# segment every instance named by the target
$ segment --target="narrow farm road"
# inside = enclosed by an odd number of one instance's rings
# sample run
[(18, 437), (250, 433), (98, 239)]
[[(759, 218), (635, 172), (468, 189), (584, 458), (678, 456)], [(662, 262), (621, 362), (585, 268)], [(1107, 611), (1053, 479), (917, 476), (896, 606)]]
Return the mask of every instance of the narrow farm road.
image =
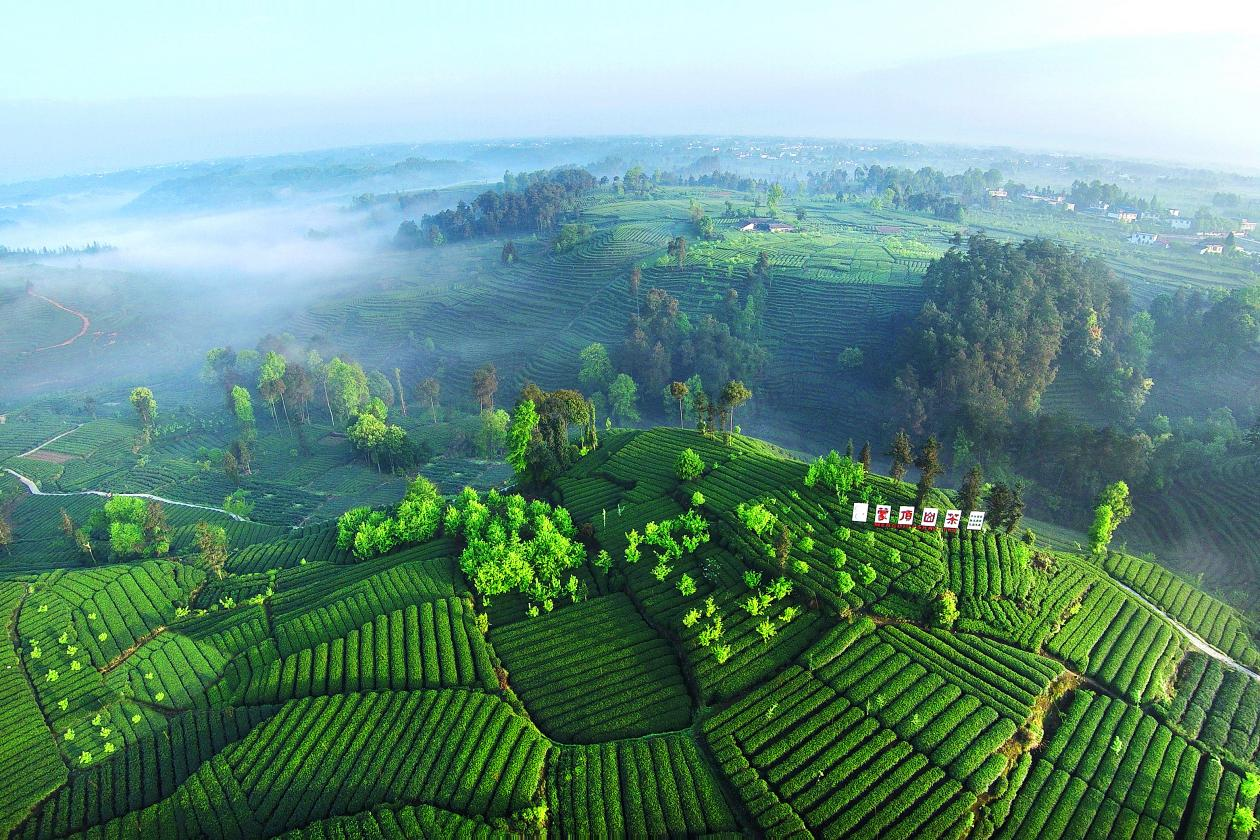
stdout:
[(34, 481), (10, 468), (5, 468), (5, 471), (20, 481), (32, 495), (39, 496), (62, 497), (85, 495), (93, 495), (105, 498), (116, 496), (142, 498), (176, 506), (212, 511), (226, 515), (239, 522), (245, 522), (250, 521), (237, 514), (229, 512), (221, 508), (193, 503), (183, 502), (147, 493), (133, 493), (113, 492), (98, 490), (86, 490), (66, 492), (46, 492), (40, 489)]
[(1180, 633), (1184, 636), (1191, 645), (1202, 653), (1220, 661), (1228, 667), (1245, 674), (1255, 680), (1260, 681), (1260, 674), (1235, 660), (1203, 639), (1151, 601), (1124, 583), (1110, 576), (1109, 581), (1124, 590), (1167, 621)]
[(77, 334), (66, 340), (56, 344), (36, 348), (35, 352), (43, 351), (68, 346), (85, 335), (90, 327), (91, 320), (83, 313), (65, 306), (57, 301), (37, 293), (32, 289), (28, 288), (28, 295), (43, 300), (57, 308), (76, 316), (81, 320), (81, 327)]
[(28, 451), (20, 454), (16, 457), (27, 457), (39, 451), (45, 447), (65, 437), (82, 427), (85, 424), (81, 423), (72, 428), (47, 440)]

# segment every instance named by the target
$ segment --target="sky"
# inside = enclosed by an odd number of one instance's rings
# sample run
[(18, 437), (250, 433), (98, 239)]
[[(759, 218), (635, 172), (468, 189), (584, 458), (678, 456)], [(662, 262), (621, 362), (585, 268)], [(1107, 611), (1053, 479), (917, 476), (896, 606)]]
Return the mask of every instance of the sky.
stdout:
[(724, 133), (1000, 144), (1260, 169), (1260, 3), (1229, 2), (958, 0), (952, 3), (901, 0), (897, 3), (638, 0), (607, 10), (588, 2), (265, 2), (170, 3), (146, 0), (8, 4), (0, 33), (0, 181), (100, 171), (157, 163), (390, 142), (572, 135)]

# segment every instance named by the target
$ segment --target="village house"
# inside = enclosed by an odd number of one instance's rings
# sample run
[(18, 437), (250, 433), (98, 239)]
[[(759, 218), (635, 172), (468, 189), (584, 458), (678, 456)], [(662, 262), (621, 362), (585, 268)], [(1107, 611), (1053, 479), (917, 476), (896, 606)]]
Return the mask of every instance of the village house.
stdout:
[(1170, 219), (1170, 224), (1173, 229), (1187, 230), (1191, 228), (1194, 223), (1192, 219), (1184, 217), (1175, 217)]
[(1160, 243), (1160, 237), (1155, 233), (1138, 231), (1129, 236), (1128, 240), (1131, 244), (1148, 245), (1154, 245)]
[(1246, 234), (1254, 232), (1257, 226), (1256, 222), (1250, 221), (1243, 219), (1240, 224), (1239, 234)]
[(988, 192), (989, 197), (994, 198), (1008, 198), (1008, 192), (1003, 188), (997, 188), (995, 189), (989, 189)]
[(1170, 217), (1180, 217), (1181, 212), (1179, 208), (1168, 208), (1167, 212)]
[(1136, 210), (1129, 208), (1117, 208), (1107, 213), (1107, 217), (1118, 220), (1121, 224), (1130, 224), (1138, 220), (1138, 214)]
[(1202, 255), (1216, 254), (1218, 255), (1223, 254), (1223, 243), (1217, 242), (1211, 242), (1203, 245), (1199, 252)]

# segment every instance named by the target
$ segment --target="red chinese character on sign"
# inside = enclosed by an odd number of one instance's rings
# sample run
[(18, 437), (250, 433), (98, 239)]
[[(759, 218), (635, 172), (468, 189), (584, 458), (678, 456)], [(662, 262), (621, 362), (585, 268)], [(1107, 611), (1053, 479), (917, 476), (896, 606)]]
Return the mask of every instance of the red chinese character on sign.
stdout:
[(877, 505), (874, 524), (878, 526), (890, 524), (891, 510), (891, 506), (887, 505)]
[(944, 522), (944, 527), (951, 530), (958, 530), (961, 521), (962, 513), (960, 510), (947, 510)]
[(920, 527), (924, 529), (934, 529), (937, 523), (938, 517), (938, 509), (934, 508), (925, 508), (922, 512)]
[(914, 515), (914, 507), (910, 506), (902, 506), (899, 510), (899, 515), (897, 523), (899, 527), (908, 527), (913, 525)]

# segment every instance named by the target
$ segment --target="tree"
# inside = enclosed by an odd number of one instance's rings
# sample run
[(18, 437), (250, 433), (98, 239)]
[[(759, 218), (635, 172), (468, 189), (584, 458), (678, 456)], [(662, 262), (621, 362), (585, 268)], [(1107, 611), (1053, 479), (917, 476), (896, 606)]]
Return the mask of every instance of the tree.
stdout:
[(8, 518), (7, 513), (0, 511), (0, 546), (4, 547), (7, 554), (11, 554), (11, 546), (14, 540), (14, 535), (12, 525)]
[(1023, 514), (1024, 506), (1022, 482), (1017, 482), (1013, 485), (1009, 485), (1004, 482), (996, 482), (990, 487), (985, 500), (986, 517), (991, 527), (996, 530), (1000, 529), (1010, 533), (1018, 526)]
[(170, 549), (170, 531), (162, 504), (154, 500), (147, 500), (145, 504), (145, 518), (143, 527), (147, 551), (150, 556), (156, 556), (165, 555)]
[(509, 239), (504, 245), (501, 251), (501, 262), (506, 265), (509, 265), (516, 261), (517, 257), (516, 249), (514, 243)]
[(964, 511), (976, 510), (983, 487), (982, 471), (978, 464), (972, 466), (965, 475), (959, 493), (959, 507)]
[(318, 352), (312, 350), (307, 353), (306, 366), (314, 383), (319, 386), (325, 397), (325, 402), (329, 417), (330, 425), (335, 425), (335, 421), (329, 391), (329, 365), (325, 364)]
[(639, 296), (642, 272), (640, 266), (634, 266), (631, 271), (629, 279), (629, 286), (631, 294), (635, 304), (636, 315), (639, 314)]
[(892, 458), (890, 470), (890, 476), (895, 480), (900, 481), (906, 473), (908, 466), (914, 462), (913, 448), (910, 439), (905, 430), (901, 429), (896, 434), (890, 448), (885, 454)]
[(347, 428), (347, 436), (355, 449), (365, 453), (377, 467), (379, 472), (379, 454), (386, 435), (386, 423), (371, 412), (365, 412), (359, 416), (353, 424)]
[(224, 452), (223, 459), (223, 470), (226, 477), (234, 484), (240, 484), (240, 472), (238, 460), (230, 449)]
[[(279, 398), (284, 405), (283, 397), (285, 388), (283, 380), (286, 369), (286, 363), (284, 357), (272, 351), (268, 351), (263, 359), (259, 372), (258, 388), (260, 393), (267, 402), (274, 422), (277, 418), (274, 408), (274, 403)], [(287, 420), (287, 405), (284, 406)]]
[(772, 217), (777, 216), (778, 207), (784, 196), (784, 188), (776, 181), (769, 186), (766, 200), (768, 213)]
[(224, 576), (224, 569), (228, 556), (228, 541), (226, 530), (222, 527), (202, 521), (197, 523), (195, 527), (195, 539), (202, 559), (219, 580)]
[(247, 519), (254, 509), (254, 503), (247, 501), (248, 491), (241, 489), (237, 489), (223, 499), (223, 509), (227, 512)]
[(603, 344), (595, 342), (590, 344), (579, 353), (580, 368), (578, 378), (587, 393), (594, 393), (599, 392), (606, 388), (614, 376), (613, 367), (606, 348)]
[(859, 462), (867, 473), (871, 472), (872, 456), (870, 441), (866, 441), (863, 446), (859, 454)]
[(1132, 513), (1132, 508), (1127, 484), (1121, 480), (1106, 487), (1099, 497), (1089, 535), (1091, 551), (1097, 555), (1104, 554), (1115, 531)]
[(388, 408), (392, 407), (395, 402), (395, 395), (393, 387), (386, 376), (379, 371), (374, 371), (367, 376), (369, 398), (378, 399)]
[(428, 404), (434, 425), (438, 423), (436, 412), (440, 390), (440, 383), (434, 377), (428, 377), (421, 382), (417, 387), (416, 393), (420, 399)]
[(841, 504), (848, 493), (859, 486), (865, 478), (865, 469), (847, 456), (840, 456), (834, 449), (825, 456), (820, 456), (810, 465), (804, 480), (806, 486), (812, 488), (818, 485), (830, 490)]
[(675, 259), (678, 269), (681, 270), (685, 264), (687, 245), (686, 238), (681, 235), (670, 240), (668, 244), (667, 251), (669, 256)]
[(396, 387), (396, 391), (400, 405), (401, 412), (403, 417), (408, 417), (408, 410), (401, 378), (400, 368), (396, 367), (393, 369), (394, 375), (394, 380)]
[(494, 398), (498, 388), (497, 372), (493, 363), (486, 363), (474, 371), (472, 389), (474, 397), (477, 401), (480, 409), (489, 409), (494, 407)]
[(481, 412), (479, 435), (482, 452), (485, 458), (494, 458), (503, 448), (511, 419), (508, 413), (502, 409), (488, 409)]
[(949, 629), (953, 627), (960, 614), (957, 605), (957, 596), (951, 590), (944, 590), (936, 598), (933, 603), (933, 624), (938, 627)]
[(315, 394), (315, 384), (308, 371), (306, 366), (297, 362), (287, 364), (283, 381), (285, 397), (288, 403), (294, 404), (298, 422), (302, 424), (310, 423), (309, 406)]
[(252, 400), (249, 393), (244, 387), (237, 385), (232, 388), (231, 395), (234, 414), (237, 420), (239, 431), (243, 438), (252, 438), (254, 434), (254, 413), (252, 405)]
[(1244, 437), (1245, 444), (1254, 449), (1260, 450), (1260, 414), (1256, 419)]
[(690, 388), (686, 382), (673, 381), (669, 387), (670, 395), (677, 400), (679, 409), (679, 421), (680, 427), (683, 426), (683, 407), (684, 401), (689, 394)]
[(335, 356), (328, 364), (327, 377), (332, 406), (335, 410), (335, 415), (341, 418), (343, 422), (348, 423), (368, 404), (370, 396), (366, 374), (358, 363), (346, 363)]
[(157, 413), (157, 403), (151, 390), (146, 387), (136, 387), (131, 391), (129, 400), (137, 414), (142, 430), (142, 440), (145, 445), (151, 441)]
[(637, 408), (637, 386), (634, 381), (629, 375), (621, 373), (614, 378), (608, 390), (610, 413), (617, 418), (618, 423), (634, 423), (640, 421), (640, 415)]
[(751, 392), (740, 380), (729, 380), (723, 388), (721, 394), (722, 405), (729, 411), (731, 431), (734, 431), (734, 409), (746, 402), (753, 396)]
[(696, 479), (704, 473), (705, 465), (700, 456), (692, 449), (688, 447), (681, 451), (675, 464), (676, 473), (681, 480), (687, 481)]
[(929, 436), (913, 463), (922, 471), (916, 490), (916, 506), (921, 506), (933, 487), (936, 479), (943, 471), (939, 461), (939, 445), (935, 436)]
[(525, 474), (527, 464), (527, 454), (534, 430), (539, 425), (539, 417), (534, 401), (525, 398), (516, 405), (507, 435), (507, 460), (519, 478)]

